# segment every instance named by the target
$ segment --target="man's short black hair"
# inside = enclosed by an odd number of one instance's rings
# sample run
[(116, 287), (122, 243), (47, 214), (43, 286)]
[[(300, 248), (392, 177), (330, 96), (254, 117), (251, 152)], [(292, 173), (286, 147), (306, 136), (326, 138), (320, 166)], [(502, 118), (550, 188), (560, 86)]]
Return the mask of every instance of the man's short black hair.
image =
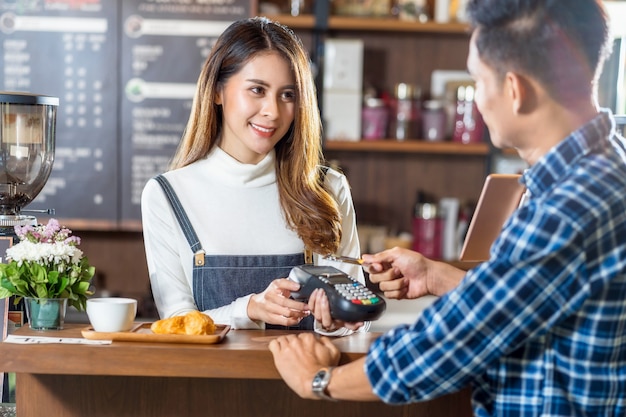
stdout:
[(607, 16), (600, 0), (470, 0), (467, 7), (467, 12), (473, 26), (477, 31), (475, 40), (481, 59), (502, 77), (509, 71), (517, 72), (533, 78), (540, 82), (553, 98), (566, 104), (567, 100), (588, 96), (594, 83), (599, 75), (606, 57), (610, 54), (612, 43), (609, 42), (609, 28)]

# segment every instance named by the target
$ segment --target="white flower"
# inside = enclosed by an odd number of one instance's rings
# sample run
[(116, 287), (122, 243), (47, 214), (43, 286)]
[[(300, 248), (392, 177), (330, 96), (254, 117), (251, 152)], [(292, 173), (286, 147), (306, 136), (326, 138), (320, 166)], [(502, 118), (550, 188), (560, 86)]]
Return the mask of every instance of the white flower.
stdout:
[(41, 264), (58, 264), (62, 263), (69, 264), (78, 264), (82, 258), (83, 252), (75, 246), (66, 244), (62, 242), (46, 243), (36, 243), (26, 240), (24, 240), (6, 250), (6, 257), (15, 261), (20, 265), (24, 262), (33, 262)]

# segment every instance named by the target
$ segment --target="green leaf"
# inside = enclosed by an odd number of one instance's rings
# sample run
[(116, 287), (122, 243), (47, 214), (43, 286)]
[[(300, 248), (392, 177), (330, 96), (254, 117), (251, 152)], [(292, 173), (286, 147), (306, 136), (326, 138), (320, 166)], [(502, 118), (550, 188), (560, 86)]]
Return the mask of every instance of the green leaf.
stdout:
[(14, 293), (16, 290), (15, 286), (14, 286), (10, 280), (4, 277), (3, 276), (0, 280), (0, 286), (3, 290), (8, 291), (12, 293)]
[(0, 299), (2, 299), (10, 297), (12, 294), (13, 296), (13, 292), (3, 287), (0, 287)]
[(37, 285), (36, 288), (36, 294), (37, 298), (55, 298), (55, 297), (50, 295), (45, 285)]
[(65, 278), (67, 277), (63, 277), (59, 280), (59, 284), (57, 288), (57, 291), (59, 294), (63, 292), (67, 287), (69, 283), (69, 279)]
[(47, 282), (53, 285), (57, 283), (58, 281), (59, 272), (57, 271), (52, 271), (47, 274)]
[(78, 285), (74, 287), (74, 292), (78, 294), (87, 294), (88, 291), (90, 286), (90, 282), (86, 282), (84, 281), (79, 283), (78, 284)]

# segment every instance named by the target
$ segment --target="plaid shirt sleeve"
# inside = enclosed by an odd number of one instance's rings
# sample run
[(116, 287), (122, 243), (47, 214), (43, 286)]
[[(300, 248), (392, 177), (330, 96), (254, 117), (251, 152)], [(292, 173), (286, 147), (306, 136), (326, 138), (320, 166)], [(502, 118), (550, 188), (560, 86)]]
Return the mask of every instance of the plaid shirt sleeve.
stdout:
[[(578, 169), (543, 196), (534, 197), (514, 214), (491, 249), (491, 259), (467, 273), (460, 285), (425, 310), (413, 325), (396, 328), (380, 337), (371, 348), (364, 368), (376, 394), (386, 403), (404, 403), (431, 399), (460, 389), (472, 382), (489, 380), (480, 386), (494, 391), (473, 396), (497, 403), (488, 405), (503, 410), (515, 408), (522, 415), (538, 414), (551, 415), (545, 407), (553, 407), (554, 415), (575, 415), (568, 403), (577, 402), (594, 416), (602, 408), (594, 408), (594, 399), (601, 398), (605, 403), (597, 406), (615, 406), (610, 397), (621, 402), (621, 413), (626, 412), (623, 394), (626, 390), (626, 342), (624, 336), (626, 321), (626, 214), (626, 176), (621, 162), (609, 159), (594, 166)], [(617, 368), (619, 375), (609, 376), (610, 368)], [(523, 381), (511, 385), (510, 380)], [(550, 356), (555, 363), (546, 362)]]

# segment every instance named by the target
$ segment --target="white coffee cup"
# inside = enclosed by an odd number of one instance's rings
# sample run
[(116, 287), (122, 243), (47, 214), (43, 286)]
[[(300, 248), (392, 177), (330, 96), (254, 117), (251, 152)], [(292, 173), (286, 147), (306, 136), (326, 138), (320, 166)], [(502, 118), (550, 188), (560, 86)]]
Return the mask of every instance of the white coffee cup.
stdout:
[(118, 297), (102, 297), (100, 298), (92, 298), (87, 300), (86, 311), (90, 322), (93, 328), (97, 332), (118, 332), (127, 331), (132, 328), (136, 316), (137, 308), (137, 302), (135, 299)]

